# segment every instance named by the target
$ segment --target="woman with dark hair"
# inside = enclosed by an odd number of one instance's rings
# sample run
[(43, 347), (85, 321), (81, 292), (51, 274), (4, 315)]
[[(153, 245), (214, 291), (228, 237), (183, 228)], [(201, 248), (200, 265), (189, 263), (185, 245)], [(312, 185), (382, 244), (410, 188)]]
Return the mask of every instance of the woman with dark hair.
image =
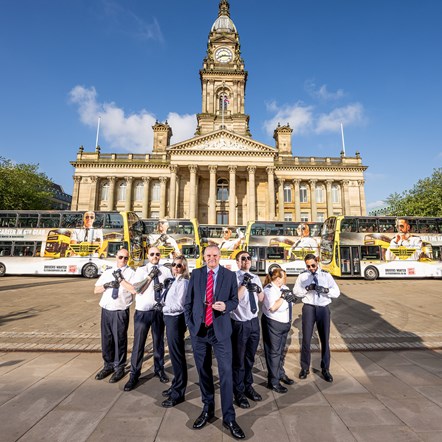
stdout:
[(286, 393), (288, 390), (280, 382), (290, 385), (295, 382), (286, 375), (284, 370), (285, 348), (287, 337), (291, 327), (291, 303), (294, 299), (294, 296), (285, 284), (286, 280), (286, 275), (285, 271), (279, 268), (273, 268), (266, 277), (264, 291), (264, 300), (262, 310), (262, 331), (265, 357), (268, 373), (268, 381), (267, 388), (279, 393)]
[(172, 271), (174, 278), (168, 287), (165, 285), (164, 297), (163, 301), (164, 305), (163, 310), (169, 353), (172, 365), (174, 376), (171, 387), (167, 390), (163, 391), (163, 396), (168, 398), (161, 403), (163, 407), (168, 408), (172, 407), (184, 401), (187, 382), (188, 377), (185, 350), (184, 336), (186, 331), (186, 327), (184, 313), (184, 305), (189, 279), (189, 274), (187, 260), (182, 256), (178, 256), (174, 258), (172, 265)]

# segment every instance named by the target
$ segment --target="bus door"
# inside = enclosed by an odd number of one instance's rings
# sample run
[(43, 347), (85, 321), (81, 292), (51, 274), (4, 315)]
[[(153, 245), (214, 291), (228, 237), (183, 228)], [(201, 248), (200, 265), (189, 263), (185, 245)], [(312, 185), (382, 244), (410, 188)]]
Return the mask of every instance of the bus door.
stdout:
[(359, 246), (340, 246), (340, 267), (342, 276), (360, 276), (360, 251)]
[(263, 246), (254, 246), (248, 248), (248, 251), (251, 256), (252, 260), (250, 271), (253, 272), (263, 274), (261, 273), (266, 273), (266, 253), (267, 247)]

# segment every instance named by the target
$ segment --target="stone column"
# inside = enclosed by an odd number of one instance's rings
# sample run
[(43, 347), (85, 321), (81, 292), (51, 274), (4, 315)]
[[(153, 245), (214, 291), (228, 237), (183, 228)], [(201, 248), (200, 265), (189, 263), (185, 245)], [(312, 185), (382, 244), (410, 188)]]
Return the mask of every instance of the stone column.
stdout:
[(71, 206), (71, 210), (78, 210), (79, 195), (80, 185), (82, 178), (81, 176), (73, 176), (74, 182), (72, 200)]
[(278, 207), (279, 209), (278, 220), (283, 221), (284, 219), (284, 187), (285, 179), (283, 178), (279, 178), (278, 181), (278, 203), (279, 201)]
[(228, 166), (229, 170), (229, 224), (233, 226), (237, 224), (236, 209), (236, 174), (237, 166)]
[(150, 185), (150, 177), (143, 177), (143, 186), (144, 184), (143, 193), (142, 216), (142, 218), (148, 218), (149, 208)]
[(97, 185), (98, 177), (96, 176), (91, 176), (89, 177), (91, 182), (90, 187), (90, 194), (89, 199), (88, 210), (92, 211), (96, 210), (96, 206), (97, 194), (96, 196), (97, 190)]
[(360, 205), (361, 209), (360, 214), (362, 216), (366, 215), (366, 203), (364, 186), (365, 182), (364, 180), (358, 180), (359, 189), (360, 201)]
[(217, 166), (209, 166), (210, 181), (209, 186), (209, 194), (208, 223), (211, 224), (216, 224), (216, 176)]
[(166, 214), (166, 198), (167, 190), (166, 186), (167, 182), (167, 177), (159, 177), (160, 185), (160, 201), (159, 216), (160, 218), (164, 218)]
[(189, 165), (190, 177), (190, 181), (189, 188), (190, 186), (189, 199), (189, 218), (195, 218), (196, 214), (196, 174), (198, 167), (195, 165)]
[(327, 205), (327, 217), (329, 217), (333, 215), (333, 210), (332, 191), (332, 186), (333, 180), (326, 180), (326, 195), (327, 201), (326, 199)]
[(342, 181), (343, 195), (343, 200), (344, 204), (343, 205), (344, 213), (342, 214), (347, 215), (351, 215), (350, 210), (349, 190), (348, 185), (349, 187), (349, 182), (348, 180), (344, 180)]
[(248, 199), (249, 211), (248, 209), (249, 221), (257, 220), (256, 219), (256, 193), (255, 176), (256, 166), (247, 166), (249, 180), (248, 195)]
[(268, 204), (268, 219), (272, 222), (275, 218), (275, 190), (274, 181), (275, 177), (274, 175), (275, 167), (271, 166), (270, 166), (266, 168), (266, 170), (268, 174), (268, 193), (269, 197)]
[(310, 203), (311, 209), (311, 221), (316, 221), (317, 219), (317, 214), (316, 193), (316, 186), (317, 180), (311, 180), (309, 181), (310, 187), (310, 191), (311, 205)]
[(112, 211), (113, 209), (114, 211), (115, 193), (115, 188), (116, 178), (115, 176), (111, 176), (109, 177), (108, 178), (109, 182), (109, 186), (108, 205), (108, 210)]
[(294, 221), (298, 221), (298, 223), (301, 219), (300, 194), (300, 186), (301, 180), (299, 179), (294, 179), (292, 180), (294, 187), (294, 192), (295, 212), (295, 217)]
[(126, 187), (125, 206), (125, 211), (130, 211), (132, 207), (132, 193), (133, 177), (126, 177)]
[(169, 214), (170, 218), (176, 218), (176, 181), (178, 166), (176, 165), (172, 165), (169, 167), (171, 174), (170, 179), (169, 200)]

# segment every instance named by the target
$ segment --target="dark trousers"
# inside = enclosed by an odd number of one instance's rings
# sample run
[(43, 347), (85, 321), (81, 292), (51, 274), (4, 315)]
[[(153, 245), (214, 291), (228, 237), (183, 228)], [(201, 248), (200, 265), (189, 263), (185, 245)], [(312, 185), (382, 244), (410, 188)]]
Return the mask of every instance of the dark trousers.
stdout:
[(104, 367), (117, 370), (125, 368), (127, 357), (127, 333), (129, 322), (129, 309), (124, 310), (110, 311), (102, 308), (101, 315), (101, 337), (102, 355), (104, 362)]
[(204, 411), (209, 412), (214, 412), (215, 406), (214, 395), (215, 391), (212, 368), (212, 347), (218, 364), (218, 370), (220, 386), (223, 421), (228, 422), (235, 420), (235, 411), (233, 405), (232, 359), (232, 350), (230, 337), (222, 341), (217, 340), (212, 326), (206, 329), (205, 325), (203, 324), (197, 336), (192, 337), (192, 344), (195, 362), (199, 377), (199, 381)]
[(184, 398), (187, 384), (188, 376), (185, 352), (185, 344), (184, 339), (186, 328), (184, 313), (176, 316), (168, 315), (164, 315), (164, 320), (166, 327), (166, 332), (169, 351), (174, 377), (172, 381), (170, 398), (174, 400)]
[(256, 352), (259, 344), (260, 332), (259, 319), (256, 317), (251, 320), (243, 321), (232, 320), (232, 328), (233, 376), (233, 387), (235, 396), (240, 396), (253, 385), (253, 376), (252, 372), (254, 364)]
[(330, 363), (330, 350), (329, 345), (330, 323), (330, 310), (328, 306), (321, 307), (308, 304), (304, 304), (302, 311), (302, 335), (301, 362), (301, 368), (306, 370), (310, 368), (311, 358), (310, 348), (315, 322), (317, 327), (319, 337), (321, 344), (321, 369), (329, 369)]
[(282, 323), (271, 319), (263, 314), (261, 319), (262, 323), (262, 331), (265, 357), (268, 373), (268, 385), (275, 386), (280, 383), (280, 379), (285, 375), (284, 366), (283, 368), (285, 357), (285, 349), (288, 333), (291, 327), (291, 323)]
[(149, 329), (152, 328), (153, 351), (154, 359), (154, 371), (157, 373), (164, 369), (164, 324), (162, 312), (158, 312), (153, 310), (145, 311), (141, 311), (135, 310), (134, 319), (134, 339), (131, 360), (131, 374), (137, 377), (140, 376), (144, 354), (144, 350)]

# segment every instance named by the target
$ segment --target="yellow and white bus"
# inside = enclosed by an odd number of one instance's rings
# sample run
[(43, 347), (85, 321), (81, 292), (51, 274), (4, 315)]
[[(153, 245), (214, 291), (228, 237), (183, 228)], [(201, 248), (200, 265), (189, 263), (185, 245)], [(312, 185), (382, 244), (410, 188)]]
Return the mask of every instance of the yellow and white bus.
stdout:
[(236, 226), (215, 224), (211, 225), (207, 224), (200, 224), (199, 227), (201, 245), (203, 249), (209, 245), (215, 245), (219, 246), (221, 253), (221, 259), (235, 259), (236, 254), (243, 249), (245, 242), (245, 234), (246, 226)]
[(40, 211), (0, 211), (0, 276), (11, 274), (56, 275), (80, 275), (90, 278), (94, 278), (114, 262), (110, 259), (114, 257), (119, 249), (123, 247), (129, 250), (129, 265), (138, 267), (144, 260), (144, 251), (142, 244), (142, 234), (143, 226), (137, 215), (132, 212), (119, 212)]
[(321, 222), (282, 222), (254, 221), (248, 223), (246, 230), (245, 248), (250, 254), (252, 258), (252, 264), (251, 271), (258, 274), (265, 274), (275, 267), (280, 267), (284, 269), (288, 275), (297, 275), (305, 270), (304, 258), (306, 254), (313, 253), (317, 257), (319, 253), (320, 235), (322, 224)]
[(321, 235), (321, 268), (338, 277), (363, 277), (368, 280), (374, 280), (378, 278), (409, 278), (442, 277), (441, 249), (442, 245), (442, 218), (414, 217), (376, 217), (334, 216), (325, 220)]
[(158, 247), (161, 253), (161, 263), (167, 265), (173, 261), (174, 256), (182, 255), (187, 259), (190, 273), (195, 268), (202, 267), (202, 261), (201, 246), (199, 234), (198, 223), (196, 219), (164, 219), (153, 218), (141, 220), (144, 226), (143, 232), (145, 252), (148, 248), (153, 246)]

